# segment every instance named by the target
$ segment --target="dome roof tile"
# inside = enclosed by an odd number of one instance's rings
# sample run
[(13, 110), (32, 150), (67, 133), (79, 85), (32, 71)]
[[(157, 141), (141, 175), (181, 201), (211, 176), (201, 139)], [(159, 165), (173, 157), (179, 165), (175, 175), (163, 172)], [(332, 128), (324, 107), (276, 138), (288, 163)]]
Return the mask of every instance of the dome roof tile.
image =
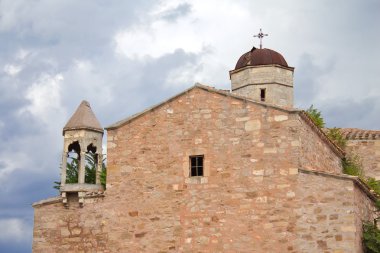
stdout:
[(258, 49), (254, 47), (250, 51), (242, 55), (239, 59), (236, 65), (235, 70), (248, 66), (252, 66), (267, 65), (277, 64), (285, 67), (289, 67), (286, 61), (283, 56), (279, 53), (273, 50), (265, 48), (263, 49)]

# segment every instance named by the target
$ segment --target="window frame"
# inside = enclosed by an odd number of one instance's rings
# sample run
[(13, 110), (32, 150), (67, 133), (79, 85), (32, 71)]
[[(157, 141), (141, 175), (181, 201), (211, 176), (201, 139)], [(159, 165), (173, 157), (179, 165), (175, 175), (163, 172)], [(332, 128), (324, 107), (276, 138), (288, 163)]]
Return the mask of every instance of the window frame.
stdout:
[[(189, 177), (204, 177), (205, 175), (205, 166), (204, 155), (192, 155), (190, 156), (189, 157)], [(195, 161), (195, 164), (193, 164), (193, 161)], [(193, 168), (194, 170), (195, 173), (193, 173)]]

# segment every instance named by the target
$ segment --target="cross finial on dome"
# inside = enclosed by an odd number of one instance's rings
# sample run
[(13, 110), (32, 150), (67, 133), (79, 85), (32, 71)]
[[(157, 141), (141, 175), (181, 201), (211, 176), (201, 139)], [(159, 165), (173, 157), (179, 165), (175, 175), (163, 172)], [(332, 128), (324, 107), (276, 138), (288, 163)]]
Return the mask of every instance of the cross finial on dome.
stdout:
[(261, 28), (260, 27), (260, 32), (256, 35), (252, 36), (254, 37), (258, 37), (260, 40), (260, 49), (262, 49), (262, 40), (264, 36), (268, 36), (268, 34), (265, 34), (263, 33)]

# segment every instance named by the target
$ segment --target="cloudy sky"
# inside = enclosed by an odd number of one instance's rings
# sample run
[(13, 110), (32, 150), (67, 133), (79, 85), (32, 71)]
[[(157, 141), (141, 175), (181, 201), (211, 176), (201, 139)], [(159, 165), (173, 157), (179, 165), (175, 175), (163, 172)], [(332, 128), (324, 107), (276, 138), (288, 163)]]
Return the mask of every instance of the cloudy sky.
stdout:
[(380, 129), (380, 81), (378, 76), (380, 71), (380, 31), (380, 2), (376, 0), (290, 0), (286, 1), (226, 0), (190, 0), (186, 1), (166, 0), (159, 1), (51, 0), (0, 0), (0, 252), (31, 252), (33, 213), (31, 203), (58, 194), (53, 188), (53, 182), (59, 179), (59, 167), (62, 144), (62, 128), (82, 99), (88, 100), (103, 126), (109, 125), (177, 93), (191, 86), (196, 82), (225, 89), (230, 87), (228, 71), (233, 69), (239, 56), (259, 43), (252, 37), (261, 28), (270, 35), (264, 39), (264, 47), (273, 49), (283, 54), (289, 65), (295, 67), (295, 98), (297, 107), (306, 108), (313, 104), (322, 111), (328, 126)]

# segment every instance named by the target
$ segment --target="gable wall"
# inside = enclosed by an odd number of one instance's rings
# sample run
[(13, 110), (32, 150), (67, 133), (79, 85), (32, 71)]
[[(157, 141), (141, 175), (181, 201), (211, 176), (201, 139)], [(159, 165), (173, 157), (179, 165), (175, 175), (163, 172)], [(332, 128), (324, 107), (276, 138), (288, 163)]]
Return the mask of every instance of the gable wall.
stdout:
[[(268, 252), (274, 247), (282, 252), (289, 248), (295, 235), (287, 232), (289, 225), (289, 217), (294, 217), (294, 205), (290, 204), (296, 187), (298, 167), (303, 163), (313, 164), (305, 153), (314, 148), (311, 144), (302, 150), (302, 139), (298, 131), (301, 124), (298, 115), (257, 105), (229, 97), (195, 89), (182, 96), (146, 114), (119, 128), (108, 132), (108, 164), (107, 199), (125, 207), (124, 214), (115, 223), (110, 217), (110, 225), (116, 229), (129, 225), (129, 236), (135, 239), (126, 243), (110, 235), (111, 239), (121, 247), (127, 246), (136, 251), (144, 250), (148, 252), (154, 249), (193, 252), (199, 250), (203, 252), (223, 252), (227, 251), (250, 252)], [(201, 178), (189, 178), (189, 155), (205, 154), (206, 177)], [(318, 164), (312, 168), (322, 170), (329, 161)], [(322, 155), (330, 155), (327, 150)], [(301, 160), (301, 151), (304, 156)]]
[[(193, 252), (199, 250), (206, 252), (224, 251), (252, 252), (252, 245), (255, 245), (257, 252), (264, 252), (275, 243), (280, 248), (286, 247), (287, 240), (279, 234), (268, 236), (262, 233), (264, 226), (269, 226), (266, 217), (275, 214), (272, 208), (276, 201), (279, 208), (286, 204), (286, 191), (278, 189), (288, 188), (287, 175), (296, 173), (298, 147), (293, 147), (289, 144), (298, 134), (289, 130), (292, 123), (297, 118), (292, 115), (229, 97), (194, 89), (185, 95), (138, 118), (123, 127), (108, 132), (108, 163), (109, 171), (107, 197), (111, 201), (117, 201), (125, 207), (124, 222), (111, 222), (113, 227), (125, 226), (125, 222), (134, 225), (129, 234), (135, 239), (131, 246), (136, 252), (144, 249), (149, 253), (157, 249), (164, 251), (172, 247), (176, 251)], [(205, 154), (206, 177), (201, 178), (189, 178), (189, 155)], [(285, 224), (280, 221), (271, 225), (273, 229), (286, 230)], [(139, 214), (131, 218), (129, 212)], [(142, 238), (136, 238), (136, 234), (144, 234)], [(120, 193), (123, 198), (115, 196)]]

